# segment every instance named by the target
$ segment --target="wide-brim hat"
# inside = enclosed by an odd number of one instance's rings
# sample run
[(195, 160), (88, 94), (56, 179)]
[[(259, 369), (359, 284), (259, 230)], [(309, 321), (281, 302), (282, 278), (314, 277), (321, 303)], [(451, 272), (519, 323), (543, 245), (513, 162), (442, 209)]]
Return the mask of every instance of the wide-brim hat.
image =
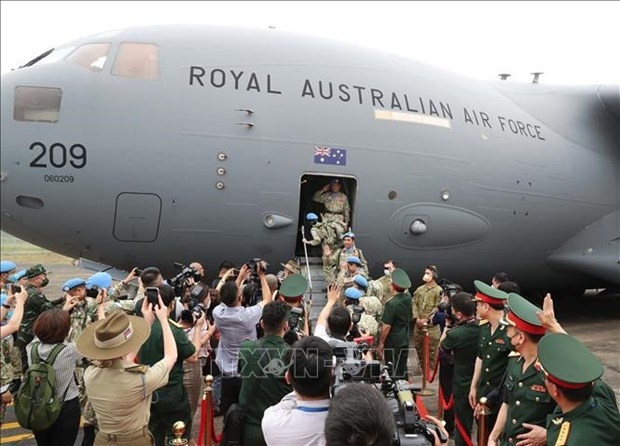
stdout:
[(576, 338), (564, 333), (551, 333), (546, 335), (539, 341), (537, 349), (538, 360), (544, 372), (549, 380), (559, 386), (570, 389), (576, 389), (584, 387), (602, 376), (604, 369), (601, 360)]
[(392, 273), (391, 277), (392, 279), (392, 283), (398, 287), (402, 289), (409, 289), (412, 285), (411, 281), (408, 275), (404, 270), (400, 269), (395, 269)]
[(518, 294), (514, 293), (510, 293), (507, 298), (507, 302), (510, 310), (503, 319), (499, 322), (504, 325), (510, 325), (521, 331), (523, 331), (535, 335), (540, 335), (545, 334), (545, 329), (542, 324), (537, 315), (538, 312), (543, 312), (540, 308), (531, 303), (526, 299)]
[(502, 291), (492, 287), (483, 282), (479, 280), (474, 280), (474, 285), (476, 289), (476, 293), (473, 300), (478, 301), (484, 302), (490, 304), (505, 304), (508, 294)]
[(297, 262), (293, 260), (289, 260), (286, 264), (282, 263), (281, 262), (281, 266), (290, 272), (296, 274), (301, 272), (301, 266)]
[(150, 333), (150, 326), (145, 319), (139, 317), (127, 315), (123, 312), (118, 311), (113, 313), (104, 319), (88, 325), (77, 339), (76, 345), (77, 351), (87, 358), (97, 360), (106, 360), (118, 358), (132, 352), (138, 351), (140, 347), (147, 339)]

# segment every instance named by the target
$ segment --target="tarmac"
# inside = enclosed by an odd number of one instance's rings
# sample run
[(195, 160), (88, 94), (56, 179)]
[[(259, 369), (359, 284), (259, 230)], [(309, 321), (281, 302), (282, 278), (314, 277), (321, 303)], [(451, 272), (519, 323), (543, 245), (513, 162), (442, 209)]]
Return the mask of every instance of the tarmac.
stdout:
[[(613, 388), (618, 401), (620, 401), (620, 295), (597, 295), (596, 290), (589, 290), (582, 298), (571, 300), (554, 300), (556, 316), (567, 332), (580, 340), (600, 358), (606, 367), (602, 379)], [(1, 238), (2, 243), (0, 252), (2, 260), (11, 260), (18, 264), (18, 269), (26, 268), (40, 262), (51, 272), (49, 275), (50, 283), (44, 290), (47, 297), (52, 299), (62, 295), (60, 288), (65, 281), (74, 277), (86, 278), (95, 272), (76, 267), (69, 258), (45, 250), (2, 233)], [(13, 410), (11, 406), (7, 411), (7, 419), (0, 431), (0, 445), (32, 446), (36, 444), (31, 432), (21, 429), (15, 420)], [(430, 415), (436, 415), (438, 406), (437, 387), (437, 379), (428, 384), (427, 388), (435, 393), (431, 396), (421, 397), (424, 405)], [(417, 361), (413, 360), (410, 364), (410, 369), (414, 375), (413, 385), (421, 388), (422, 384)], [(200, 422), (200, 407), (194, 419), (194, 427), (191, 438), (197, 441)], [(221, 432), (222, 416), (215, 419), (216, 432)], [(81, 430), (76, 445), (81, 443)]]

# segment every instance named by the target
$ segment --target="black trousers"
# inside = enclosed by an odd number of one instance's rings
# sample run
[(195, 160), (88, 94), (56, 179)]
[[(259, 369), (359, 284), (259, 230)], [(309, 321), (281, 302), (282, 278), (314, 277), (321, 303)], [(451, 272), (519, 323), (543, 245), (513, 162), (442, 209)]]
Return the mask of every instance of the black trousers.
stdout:
[(239, 398), (242, 382), (241, 378), (232, 376), (222, 375), (222, 385), (221, 390), (220, 411), (225, 414), (230, 406), (235, 403), (239, 403)]
[(58, 418), (52, 426), (44, 431), (34, 431), (34, 435), (38, 446), (67, 446), (74, 445), (78, 434), (81, 414), (80, 406), (78, 397), (64, 402)]

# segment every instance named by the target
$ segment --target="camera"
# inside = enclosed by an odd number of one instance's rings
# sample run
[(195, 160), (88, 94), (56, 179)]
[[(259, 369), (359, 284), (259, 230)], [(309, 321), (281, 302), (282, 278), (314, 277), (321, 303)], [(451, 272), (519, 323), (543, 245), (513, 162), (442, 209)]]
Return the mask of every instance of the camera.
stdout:
[(86, 292), (86, 296), (91, 298), (95, 298), (98, 296), (100, 288), (97, 286), (92, 286), (92, 287), (87, 289)]
[(260, 258), (253, 258), (246, 263), (250, 271), (250, 276), (249, 281), (253, 283), (260, 283), (260, 280), (258, 276), (258, 272), (266, 273), (269, 265), (266, 261)]
[(390, 366), (381, 366), (379, 361), (366, 361), (361, 359), (366, 342), (359, 344), (352, 342), (347, 342), (332, 340), (330, 345), (336, 358), (335, 373), (335, 379), (331, 389), (332, 396), (349, 382), (364, 382), (379, 387), (387, 401), (394, 417), (395, 427), (392, 444), (406, 446), (426, 446), (435, 444), (432, 430), (436, 432), (442, 443), (447, 443), (448, 439), (441, 430), (433, 422), (422, 420), (415, 401), (415, 396), (413, 392), (420, 389), (409, 385), (407, 381), (403, 380), (393, 381), (390, 377), (388, 370)]
[(289, 329), (283, 336), (284, 339), (287, 344), (291, 345), (299, 339), (298, 333), (302, 333), (299, 327), (299, 322), (303, 315), (303, 311), (302, 308), (291, 308), (291, 309), (288, 321)]
[(22, 287), (18, 285), (12, 284), (11, 285), (11, 292), (14, 294), (20, 293), (22, 291)]
[(360, 305), (351, 305), (350, 307), (352, 311), (351, 318), (351, 319), (354, 325), (358, 324), (361, 318), (361, 315), (365, 312), (364, 308)]
[(174, 288), (176, 296), (181, 296), (183, 293), (183, 289), (187, 282), (189, 278), (193, 278), (196, 282), (200, 281), (202, 277), (196, 269), (178, 262), (174, 262), (174, 266), (180, 269), (182, 271), (168, 281), (170, 285)]

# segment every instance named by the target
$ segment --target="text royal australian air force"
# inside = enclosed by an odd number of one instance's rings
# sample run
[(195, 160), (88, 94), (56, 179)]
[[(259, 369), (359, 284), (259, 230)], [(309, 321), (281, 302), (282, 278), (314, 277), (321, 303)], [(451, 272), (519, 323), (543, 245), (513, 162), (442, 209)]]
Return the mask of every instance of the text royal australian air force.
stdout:
[[(307, 100), (337, 101), (382, 109), (390, 114), (375, 111), (375, 116), (379, 119), (390, 119), (421, 123), (436, 122), (448, 122), (459, 119), (470, 125), (491, 129), (496, 128), (506, 133), (542, 141), (546, 140), (539, 125), (507, 116), (495, 115), (483, 110), (477, 110), (473, 107), (452, 104), (448, 101), (435, 98), (430, 98), (409, 92), (395, 91), (351, 83), (332, 82), (331, 80), (306, 78), (300, 81), (296, 91), (287, 91), (278, 86), (277, 79), (271, 74), (260, 74), (252, 71), (189, 66), (189, 86), (220, 89), (229, 89), (257, 94), (276, 95), (294, 95)], [(411, 119), (412, 114), (428, 117), (426, 121)]]

